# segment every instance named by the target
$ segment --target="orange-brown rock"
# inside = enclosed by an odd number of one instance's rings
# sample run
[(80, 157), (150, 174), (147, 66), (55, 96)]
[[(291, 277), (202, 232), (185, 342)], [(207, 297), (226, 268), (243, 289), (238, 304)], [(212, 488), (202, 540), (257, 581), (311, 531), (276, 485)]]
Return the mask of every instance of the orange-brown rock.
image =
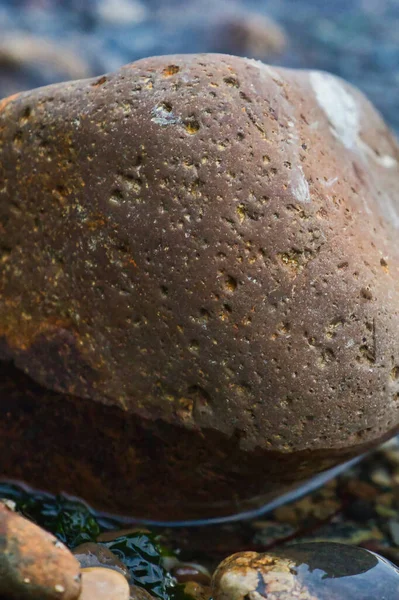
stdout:
[(86, 568), (82, 569), (82, 590), (78, 600), (130, 600), (130, 593), (129, 584), (124, 576), (116, 571), (111, 569), (98, 567)]
[[(2, 256), (0, 268), (0, 328), (2, 356), (48, 389), (62, 394), (36, 410), (45, 412), (52, 402), (67, 420), (65, 405), (74, 406), (74, 418), (92, 411), (93, 423), (86, 422), (89, 437), (99, 421), (107, 431), (108, 457), (129, 478), (116, 493), (109, 476), (98, 478), (92, 451), (80, 457), (93, 480), (89, 500), (140, 516), (166, 519), (226, 514), (257, 506), (289, 485), (378, 443), (399, 426), (399, 248), (399, 172), (397, 143), (377, 112), (357, 90), (329, 74), (271, 68), (256, 61), (216, 55), (147, 58), (104, 77), (42, 88), (2, 102), (0, 116), (0, 216)], [(83, 492), (77, 476), (69, 491)], [(46, 453), (51, 455), (54, 441), (49, 433)], [(0, 470), (10, 470), (5, 457)]]
[(80, 579), (79, 564), (67, 548), (52, 535), (37, 526), (0, 503), (0, 596), (12, 600), (75, 600), (79, 597), (81, 583)]
[(286, 33), (282, 27), (271, 18), (258, 13), (253, 13), (246, 11), (242, 14), (238, 14), (236, 10), (232, 14), (228, 14), (224, 10), (220, 17), (220, 22), (216, 27), (212, 34), (211, 41), (212, 48), (218, 51), (222, 51), (228, 54), (237, 54), (243, 56), (264, 60), (276, 55), (282, 54), (288, 44)]

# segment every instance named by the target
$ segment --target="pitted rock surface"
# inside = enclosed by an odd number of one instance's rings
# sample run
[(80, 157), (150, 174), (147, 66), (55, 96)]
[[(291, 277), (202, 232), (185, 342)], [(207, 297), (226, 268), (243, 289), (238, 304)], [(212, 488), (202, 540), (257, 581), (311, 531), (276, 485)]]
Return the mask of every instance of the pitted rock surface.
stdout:
[[(271, 68), (256, 61), (221, 55), (181, 55), (143, 59), (102, 78), (55, 85), (2, 100), (0, 107), (0, 225), (1, 229), (0, 306), (1, 353), (34, 379), (52, 390), (115, 405), (146, 423), (156, 422), (205, 436), (216, 434), (234, 440), (242, 454), (276, 452), (290, 459), (298, 452), (357, 451), (380, 440), (399, 423), (399, 176), (397, 143), (374, 108), (357, 89), (326, 73)], [(326, 467), (315, 459), (311, 471)]]
[(212, 582), (213, 599), (218, 600), (243, 600), (247, 598), (254, 600), (291, 600), (296, 597), (305, 600), (374, 600), (374, 598), (394, 598), (399, 593), (399, 571), (394, 565), (377, 554), (361, 548), (344, 544), (323, 542), (293, 544), (268, 553), (244, 552), (235, 554), (225, 559), (215, 571)]

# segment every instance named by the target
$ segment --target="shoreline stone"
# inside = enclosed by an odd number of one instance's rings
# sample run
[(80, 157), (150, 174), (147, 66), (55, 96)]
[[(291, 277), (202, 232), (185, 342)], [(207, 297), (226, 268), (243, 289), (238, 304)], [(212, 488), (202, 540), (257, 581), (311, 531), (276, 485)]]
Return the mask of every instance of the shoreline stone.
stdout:
[[(0, 107), (1, 170), (0, 223), (4, 231), (0, 275), (0, 354), (45, 387), (68, 397), (77, 410), (93, 411), (95, 421), (109, 412), (131, 424), (127, 454), (115, 456), (117, 430), (107, 429), (114, 448), (109, 449), (109, 461), (123, 459), (135, 495), (130, 501), (150, 518), (187, 518), (227, 514), (256, 506), (298, 481), (365, 450), (397, 430), (399, 305), (398, 204), (398, 145), (377, 112), (357, 90), (329, 74), (272, 68), (255, 61), (219, 55), (191, 55), (144, 59), (101, 78), (56, 85), (2, 100)], [(93, 488), (94, 504), (111, 504), (112, 487)], [(193, 491), (186, 505), (179, 501), (189, 490)], [(80, 480), (71, 485), (79, 496)], [(152, 467), (161, 460), (154, 479)]]

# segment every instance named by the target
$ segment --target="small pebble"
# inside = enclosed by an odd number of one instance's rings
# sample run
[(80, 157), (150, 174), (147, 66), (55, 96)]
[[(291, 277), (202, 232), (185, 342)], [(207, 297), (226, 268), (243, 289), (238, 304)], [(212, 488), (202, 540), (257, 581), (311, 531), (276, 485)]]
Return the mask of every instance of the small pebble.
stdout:
[(113, 569), (119, 572), (129, 579), (129, 572), (126, 566), (113, 552), (103, 545), (90, 542), (87, 542), (74, 548), (73, 553), (80, 564), (81, 568), (100, 567)]
[(86, 568), (82, 569), (82, 590), (78, 600), (130, 600), (130, 591), (128, 583), (125, 577), (120, 573), (108, 568), (98, 567), (96, 568)]
[(238, 14), (227, 16), (222, 24), (216, 30), (215, 42), (217, 51), (240, 55), (258, 59), (265, 59), (273, 55), (279, 55), (287, 48), (287, 38), (285, 32), (282, 27), (269, 17), (263, 15), (245, 12), (245, 14)]
[(209, 585), (211, 579), (208, 571), (203, 566), (192, 563), (179, 563), (171, 570), (171, 574), (175, 577), (178, 583), (195, 582), (199, 583), (203, 585)]

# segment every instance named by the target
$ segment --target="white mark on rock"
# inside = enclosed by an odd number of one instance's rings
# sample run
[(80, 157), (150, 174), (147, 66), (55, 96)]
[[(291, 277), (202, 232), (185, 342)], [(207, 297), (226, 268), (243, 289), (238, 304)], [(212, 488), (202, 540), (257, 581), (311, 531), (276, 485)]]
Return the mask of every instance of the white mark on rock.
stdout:
[(325, 113), (330, 123), (332, 132), (348, 149), (357, 150), (364, 153), (367, 157), (372, 159), (381, 166), (388, 169), (396, 167), (397, 163), (396, 159), (388, 155), (379, 155), (360, 138), (360, 115), (359, 106), (356, 100), (344, 86), (340, 79), (328, 73), (316, 71), (310, 71), (310, 81), (318, 102)]
[(374, 150), (361, 139), (359, 137), (358, 144), (359, 146), (369, 158), (373, 159), (376, 163), (385, 168), (390, 169), (396, 167), (398, 163), (397, 163), (396, 159), (389, 155), (381, 155), (377, 154)]
[(310, 81), (318, 102), (325, 113), (331, 125), (332, 133), (342, 142), (345, 147), (352, 149), (357, 145), (359, 135), (360, 125), (358, 104), (354, 98), (345, 88), (339, 79), (327, 73), (316, 71), (310, 71)]
[(336, 175), (336, 177), (328, 179), (325, 183), (324, 181), (324, 186), (328, 188), (333, 186), (334, 184), (338, 182), (338, 178)]
[(399, 212), (397, 206), (396, 197), (395, 201), (391, 196), (386, 193), (383, 193), (380, 200), (379, 205), (381, 210), (385, 216), (388, 221), (397, 229), (399, 229)]
[(295, 197), (299, 202), (303, 203), (307, 203), (311, 202), (310, 191), (308, 182), (304, 174), (303, 169), (300, 164), (297, 168), (297, 174), (296, 181), (291, 182), (292, 187), (292, 191)]
[[(318, 103), (328, 118), (332, 134), (347, 148), (357, 153), (360, 158), (366, 163), (372, 161), (385, 169), (392, 169), (398, 166), (397, 160), (392, 156), (380, 153), (371, 147), (360, 137), (361, 125), (361, 107), (339, 79), (327, 73), (314, 71), (310, 73), (310, 82), (315, 94)], [(397, 201), (388, 194), (379, 191), (379, 182), (373, 169), (365, 168), (365, 173), (368, 188), (373, 192), (374, 201), (382, 214), (393, 227), (399, 229), (399, 213)], [(372, 211), (365, 193), (363, 200), (365, 211), (371, 215)]]
[(386, 155), (380, 156), (374, 153), (374, 158), (377, 162), (379, 164), (385, 168), (393, 168), (397, 166), (397, 160), (392, 157), (388, 155)]
[(168, 110), (165, 106), (161, 105), (160, 106), (154, 107), (151, 112), (152, 116), (151, 121), (159, 125), (164, 126), (172, 125), (177, 124), (181, 124), (182, 122), (181, 118), (177, 116), (170, 110)]
[(392, 169), (398, 165), (398, 161), (392, 156), (389, 156), (389, 154), (384, 154), (384, 156), (379, 156), (376, 154), (374, 154), (374, 158), (381, 166), (386, 168), (387, 169)]

